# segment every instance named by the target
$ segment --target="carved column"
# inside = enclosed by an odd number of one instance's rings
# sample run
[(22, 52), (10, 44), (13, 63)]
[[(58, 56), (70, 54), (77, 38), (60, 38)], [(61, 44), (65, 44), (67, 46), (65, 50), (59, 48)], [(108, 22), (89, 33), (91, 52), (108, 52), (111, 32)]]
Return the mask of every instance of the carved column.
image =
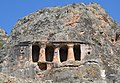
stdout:
[(90, 46), (85, 44), (81, 44), (81, 60), (83, 60), (86, 56), (90, 54), (92, 49), (91, 48)]
[(29, 62), (32, 63), (33, 63), (32, 56), (32, 44), (30, 44), (29, 47)]
[(81, 60), (82, 60), (88, 55), (89, 56), (91, 54), (92, 50), (91, 46), (86, 44), (82, 44), (80, 45), (81, 49)]
[(86, 55), (86, 45), (85, 44), (81, 44), (80, 46), (81, 50), (81, 60), (83, 60)]
[(70, 61), (75, 61), (74, 54), (74, 49), (73, 51), (74, 44), (69, 44), (67, 45), (68, 47), (68, 54), (67, 61), (72, 60)]
[(39, 56), (39, 61), (37, 62), (46, 62), (45, 50), (46, 46), (44, 43), (43, 46), (42, 44), (40, 49)]
[(59, 49), (60, 49), (58, 45), (56, 45), (54, 51), (53, 62), (60, 62), (60, 58)]

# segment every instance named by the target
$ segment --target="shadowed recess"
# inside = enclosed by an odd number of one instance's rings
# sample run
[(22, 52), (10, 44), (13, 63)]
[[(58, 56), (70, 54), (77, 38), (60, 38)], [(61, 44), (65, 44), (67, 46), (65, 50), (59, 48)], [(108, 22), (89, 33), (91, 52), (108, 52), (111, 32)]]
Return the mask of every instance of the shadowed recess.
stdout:
[(74, 54), (75, 60), (79, 60), (80, 61), (81, 54), (80, 45), (74, 45)]
[(65, 45), (61, 47), (60, 50), (60, 61), (62, 62), (67, 60), (68, 49), (67, 45)]
[(54, 53), (54, 49), (53, 46), (47, 46), (45, 50), (46, 52), (45, 53), (46, 57), (46, 61), (52, 62), (53, 60)]
[(38, 62), (39, 57), (39, 53), (40, 49), (38, 45), (33, 45), (32, 48), (32, 58), (33, 62)]

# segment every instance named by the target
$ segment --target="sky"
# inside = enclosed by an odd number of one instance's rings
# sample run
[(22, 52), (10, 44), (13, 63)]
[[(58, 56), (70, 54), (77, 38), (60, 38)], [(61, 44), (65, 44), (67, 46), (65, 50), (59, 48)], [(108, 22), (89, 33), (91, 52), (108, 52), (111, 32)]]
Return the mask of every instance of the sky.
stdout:
[(2, 27), (10, 36), (10, 33), (12, 29), (17, 21), (18, 20), (25, 16), (38, 10), (43, 8), (57, 6), (63, 6), (68, 4), (77, 3), (83, 2), (84, 3), (88, 4), (92, 2), (96, 2), (101, 5), (114, 20), (120, 23), (120, 0), (1, 0), (0, 3), (0, 27)]

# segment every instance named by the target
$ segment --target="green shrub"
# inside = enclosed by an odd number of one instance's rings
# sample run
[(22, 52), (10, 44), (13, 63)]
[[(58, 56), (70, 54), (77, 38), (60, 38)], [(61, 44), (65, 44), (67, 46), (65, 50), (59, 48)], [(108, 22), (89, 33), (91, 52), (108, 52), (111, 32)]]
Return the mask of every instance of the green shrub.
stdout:
[(117, 27), (114, 25), (110, 27), (113, 29), (115, 29)]
[(1, 48), (3, 44), (1, 39), (0, 41), (0, 48)]

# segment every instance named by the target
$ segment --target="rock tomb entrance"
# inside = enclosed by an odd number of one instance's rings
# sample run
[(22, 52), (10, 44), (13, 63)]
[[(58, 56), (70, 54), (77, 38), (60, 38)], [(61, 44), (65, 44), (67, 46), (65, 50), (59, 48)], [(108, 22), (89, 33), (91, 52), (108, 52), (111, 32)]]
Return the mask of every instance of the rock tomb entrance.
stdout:
[(92, 48), (88, 43), (76, 42), (53, 42), (45, 43), (43, 42), (41, 43), (36, 42), (32, 44), (32, 59), (33, 63), (37, 62), (39, 66), (40, 69), (42, 70), (51, 69), (52, 67), (52, 63), (61, 63), (67, 61), (80, 61), (84, 60), (85, 57), (91, 54), (92, 50)]

